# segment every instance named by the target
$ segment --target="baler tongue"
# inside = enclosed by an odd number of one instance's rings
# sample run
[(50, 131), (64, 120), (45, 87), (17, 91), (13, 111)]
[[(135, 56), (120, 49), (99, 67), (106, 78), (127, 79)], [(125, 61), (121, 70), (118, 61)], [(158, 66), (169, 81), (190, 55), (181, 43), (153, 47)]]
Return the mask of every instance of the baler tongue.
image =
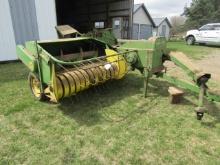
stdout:
[(205, 77), (206, 79), (206, 80), (211, 78), (211, 74), (205, 72), (188, 58), (184, 53), (180, 52), (170, 52), (169, 55), (171, 59), (176, 65), (180, 67), (187, 72), (188, 75), (193, 78), (194, 81), (200, 84), (202, 80), (204, 80)]
[(190, 60), (184, 53), (180, 52), (170, 52), (168, 56), (170, 60), (174, 62), (174, 63), (185, 71), (189, 77), (191, 77), (194, 82), (195, 85), (191, 85), (190, 83), (185, 82), (178, 79), (172, 79), (168, 78), (168, 80), (170, 80), (175, 83), (178, 84), (184, 88), (186, 88), (195, 92), (199, 93), (199, 97), (198, 106), (195, 111), (196, 111), (198, 121), (199, 120), (201, 120), (206, 110), (204, 106), (204, 99), (206, 96), (208, 100), (216, 101), (220, 101), (220, 94), (209, 89), (207, 84), (208, 82), (211, 78), (211, 74), (205, 72)]

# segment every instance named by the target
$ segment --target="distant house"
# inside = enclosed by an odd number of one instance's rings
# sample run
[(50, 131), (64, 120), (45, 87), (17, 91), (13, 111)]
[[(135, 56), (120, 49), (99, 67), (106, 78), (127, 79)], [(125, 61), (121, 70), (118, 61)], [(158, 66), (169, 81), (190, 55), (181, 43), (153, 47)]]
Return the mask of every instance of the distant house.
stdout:
[(156, 26), (153, 31), (153, 36), (163, 36), (167, 38), (168, 40), (170, 36), (170, 31), (172, 27), (172, 26), (168, 19), (166, 18), (153, 18), (154, 22)]
[(151, 16), (146, 8), (144, 4), (136, 4), (135, 6), (134, 4), (133, 15), (133, 28), (132, 39), (147, 39), (153, 36), (153, 29), (156, 28), (155, 24)]

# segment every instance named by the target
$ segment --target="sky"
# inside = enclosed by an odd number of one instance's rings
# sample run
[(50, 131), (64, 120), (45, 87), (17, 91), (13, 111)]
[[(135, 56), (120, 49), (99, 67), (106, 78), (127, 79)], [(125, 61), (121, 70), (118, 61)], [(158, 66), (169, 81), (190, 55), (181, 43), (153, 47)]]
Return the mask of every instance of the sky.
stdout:
[(135, 4), (140, 3), (145, 3), (146, 6), (148, 10), (152, 17), (169, 17), (181, 15), (183, 12), (184, 6), (189, 6), (192, 0), (134, 0), (135, 2)]

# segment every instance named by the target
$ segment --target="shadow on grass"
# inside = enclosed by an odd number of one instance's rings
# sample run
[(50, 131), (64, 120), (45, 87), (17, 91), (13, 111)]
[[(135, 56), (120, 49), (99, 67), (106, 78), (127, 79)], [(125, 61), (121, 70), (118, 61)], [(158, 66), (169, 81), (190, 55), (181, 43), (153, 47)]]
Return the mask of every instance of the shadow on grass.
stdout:
[[(129, 74), (125, 79), (116, 81), (110, 81), (102, 85), (97, 86), (77, 94), (77, 95), (70, 98), (63, 99), (59, 105), (59, 109), (66, 115), (67, 115), (75, 120), (80, 124), (93, 125), (103, 120), (102, 114), (100, 112), (101, 110), (105, 110), (105, 108), (110, 108), (112, 105), (119, 104), (121, 100), (126, 99), (124, 98), (129, 98), (135, 95), (141, 94), (140, 88), (142, 88), (142, 78), (137, 76), (135, 80)], [(117, 111), (117, 109), (114, 110)]]
[(9, 62), (4, 62), (0, 63), (0, 73), (1, 77), (0, 80), (0, 84), (8, 84), (15, 81), (26, 80), (27, 80), (29, 71), (26, 66), (25, 66), (19, 61), (15, 61), (11, 62), (11, 61)]
[(207, 127), (211, 128), (215, 128), (216, 126), (216, 124), (220, 123), (220, 107), (219, 107), (213, 102), (207, 102), (206, 104), (207, 110), (208, 108), (207, 114), (212, 115), (210, 116), (214, 117), (214, 120), (209, 122), (203, 122), (203, 120), (201, 124)]
[[(139, 107), (133, 109), (132, 112), (127, 115), (123, 119), (111, 121), (111, 118), (109, 121), (112, 122), (119, 122), (124, 120), (135, 113), (148, 113), (142, 110), (141, 106), (148, 107), (147, 109), (149, 110), (153, 108), (151, 101), (156, 100), (157, 103), (159, 103), (161, 98), (165, 97), (169, 97), (168, 91), (168, 87), (173, 85), (165, 81), (161, 81), (160, 79), (151, 79), (149, 86), (149, 95), (147, 99), (143, 98), (143, 81), (142, 77), (134, 74), (128, 74), (125, 79), (117, 81), (112, 81), (100, 86), (92, 88), (80, 93), (73, 97), (64, 99), (59, 105), (59, 109), (66, 115), (72, 118), (80, 124), (89, 126), (94, 125), (103, 121), (103, 120), (108, 121), (108, 119), (107, 118), (103, 119), (103, 111), (107, 111), (112, 108), (111, 112), (116, 111), (122, 110), (127, 107), (122, 107), (119, 105), (120, 109), (116, 109), (113, 105), (117, 104), (121, 104), (121, 103), (125, 98), (128, 103), (131, 97), (137, 98), (137, 100), (143, 100), (144, 104)], [(196, 106), (191, 101), (184, 98), (180, 105), (187, 105)], [(191, 92), (187, 92), (186, 96), (192, 94)]]
[(196, 43), (195, 45), (191, 45), (191, 46), (204, 47), (216, 48), (220, 48), (220, 45), (214, 45), (202, 43)]
[(220, 46), (220, 45), (199, 45), (201, 46), (213, 48), (218, 48), (219, 50)]
[[(164, 80), (158, 79), (151, 79), (151, 85), (152, 85), (150, 89), (150, 93), (151, 92), (157, 97), (169, 97), (168, 88), (172, 86), (175, 86), (175, 84), (172, 84)], [(186, 91), (183, 98), (179, 104), (177, 105), (187, 105), (196, 106), (192, 101), (187, 99), (187, 96), (193, 95), (196, 96), (195, 94), (189, 91)]]

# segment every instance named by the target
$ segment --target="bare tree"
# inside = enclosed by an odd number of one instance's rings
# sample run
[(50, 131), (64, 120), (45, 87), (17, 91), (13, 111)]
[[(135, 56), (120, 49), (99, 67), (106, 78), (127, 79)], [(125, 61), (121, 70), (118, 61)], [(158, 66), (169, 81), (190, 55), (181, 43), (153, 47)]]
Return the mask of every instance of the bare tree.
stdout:
[(173, 35), (177, 35), (177, 34), (182, 32), (183, 26), (185, 24), (186, 18), (182, 16), (173, 16), (172, 18), (171, 16), (170, 22), (171, 20), (172, 27), (171, 34)]

